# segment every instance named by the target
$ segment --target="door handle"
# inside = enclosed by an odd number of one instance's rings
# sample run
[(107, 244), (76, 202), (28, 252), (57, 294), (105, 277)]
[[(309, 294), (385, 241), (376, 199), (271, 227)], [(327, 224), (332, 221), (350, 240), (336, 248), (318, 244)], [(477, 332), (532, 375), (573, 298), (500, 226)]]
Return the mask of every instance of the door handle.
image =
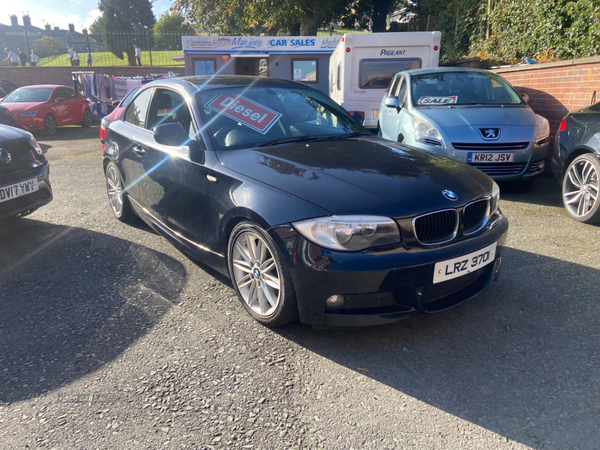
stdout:
[(141, 157), (146, 155), (147, 151), (143, 148), (138, 146), (134, 146), (133, 149), (132, 149), (134, 153)]

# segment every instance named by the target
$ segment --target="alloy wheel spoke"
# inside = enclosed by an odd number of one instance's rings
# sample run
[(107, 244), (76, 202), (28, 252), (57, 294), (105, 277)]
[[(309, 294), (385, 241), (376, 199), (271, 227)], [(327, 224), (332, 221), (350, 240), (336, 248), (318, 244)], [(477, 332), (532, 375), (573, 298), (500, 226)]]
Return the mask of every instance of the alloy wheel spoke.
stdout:
[(263, 292), (263, 295), (266, 300), (270, 306), (271, 308), (275, 306), (277, 297), (273, 294), (269, 288), (269, 286), (265, 284), (264, 283), (261, 287)]
[(261, 285), (260, 287), (257, 287), (257, 292), (258, 302), (261, 314), (266, 314), (269, 309), (269, 303), (267, 299), (265, 297), (263, 289)]
[(565, 197), (566, 203), (570, 205), (579, 201), (579, 200), (583, 194), (583, 191), (574, 191), (572, 192), (563, 194), (565, 195)]
[(578, 173), (575, 166), (574, 165), (570, 171), (569, 170), (568, 176), (572, 184), (578, 188), (582, 188), (582, 184)]
[(267, 251), (267, 247), (265, 243), (261, 240), (259, 240), (257, 248), (258, 251), (257, 256), (258, 261), (261, 262), (265, 260), (266, 259)]
[(266, 273), (273, 269), (273, 268), (275, 265), (274, 259), (272, 258), (270, 258), (262, 263), (260, 267), (260, 269), (262, 273)]
[(244, 260), (234, 260), (233, 264), (235, 268), (236, 268), (248, 274), (252, 274), (252, 268), (248, 262)]
[(257, 297), (257, 288), (256, 283), (252, 282), (250, 286), (248, 293), (247, 303), (250, 307), (254, 306), (257, 302), (258, 298)]
[(594, 173), (594, 168), (592, 164), (586, 161), (582, 171), (582, 180), (584, 184), (588, 184), (592, 174)]
[(251, 273), (248, 273), (248, 274), (241, 278), (238, 282), (238, 288), (241, 289), (246, 287), (252, 283), (253, 282), (253, 278)]
[(264, 283), (273, 288), (279, 290), (280, 288), (280, 283), (279, 279), (271, 275), (264, 273), (262, 274)]
[(244, 261), (250, 265), (252, 264), (252, 259), (250, 254), (247, 249), (241, 244), (239, 240), (237, 241), (236, 241), (235, 245), (237, 249)]
[(257, 249), (256, 238), (248, 233), (246, 236), (247, 236), (248, 248), (252, 257), (253, 262), (258, 260), (258, 254)]

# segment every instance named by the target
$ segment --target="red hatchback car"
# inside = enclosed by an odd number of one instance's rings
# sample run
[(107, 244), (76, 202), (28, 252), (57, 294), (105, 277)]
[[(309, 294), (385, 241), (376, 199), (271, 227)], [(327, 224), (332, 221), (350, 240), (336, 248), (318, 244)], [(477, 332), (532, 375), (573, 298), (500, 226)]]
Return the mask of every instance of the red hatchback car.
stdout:
[(58, 127), (67, 125), (80, 124), (85, 127), (92, 126), (92, 115), (91, 110), (87, 102), (80, 93), (74, 91), (73, 87), (58, 85), (36, 85), (23, 87), (12, 92), (2, 100), (2, 105), (6, 107), (13, 116), (17, 126), (29, 131), (38, 131), (43, 130), (48, 134), (52, 135), (56, 133)]

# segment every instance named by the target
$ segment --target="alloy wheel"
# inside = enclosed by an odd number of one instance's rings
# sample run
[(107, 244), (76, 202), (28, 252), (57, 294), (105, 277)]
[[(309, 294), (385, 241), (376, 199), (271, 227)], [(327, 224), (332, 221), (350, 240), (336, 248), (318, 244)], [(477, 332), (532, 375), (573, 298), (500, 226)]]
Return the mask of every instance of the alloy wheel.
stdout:
[(597, 168), (589, 158), (585, 157), (578, 157), (569, 167), (563, 185), (563, 199), (566, 208), (571, 215), (576, 218), (583, 218), (590, 214), (596, 205), (598, 197), (599, 185), (599, 176)]
[(282, 291), (282, 280), (272, 252), (268, 245), (262, 237), (252, 231), (244, 231), (237, 236), (233, 245), (233, 274), (236, 285), (241, 296), (246, 304), (257, 316), (264, 318), (273, 314), (281, 301)]
[(50, 135), (54, 135), (58, 129), (56, 119), (51, 115), (47, 115), (45, 119), (44, 124), (44, 128), (46, 132)]
[(87, 109), (84, 113), (84, 117), (83, 124), (84, 127), (89, 127), (92, 125), (93, 121), (92, 115), (90, 111), (88, 110)]
[(114, 165), (110, 164), (108, 167), (106, 173), (107, 190), (108, 194), (109, 202), (113, 210), (115, 216), (120, 217), (123, 212), (123, 197), (122, 186), (120, 178)]

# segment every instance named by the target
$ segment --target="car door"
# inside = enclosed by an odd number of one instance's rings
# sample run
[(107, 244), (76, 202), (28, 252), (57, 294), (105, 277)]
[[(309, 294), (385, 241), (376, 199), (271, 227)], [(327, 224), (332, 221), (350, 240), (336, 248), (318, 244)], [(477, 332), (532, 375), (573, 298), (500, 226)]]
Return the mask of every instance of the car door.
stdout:
[(65, 125), (69, 124), (80, 123), (83, 121), (83, 110), (81, 107), (81, 101), (77, 99), (76, 92), (72, 89), (68, 88), (64, 88), (63, 90), (65, 101), (63, 102), (65, 107), (65, 112), (64, 123)]
[(203, 241), (205, 198), (204, 192), (207, 181), (207, 172), (202, 163), (204, 158), (197, 158), (204, 146), (200, 141), (190, 109), (182, 94), (172, 89), (156, 88), (150, 107), (146, 127), (151, 133), (159, 126), (165, 124), (180, 124), (189, 140), (181, 145), (163, 145), (154, 140), (152, 145), (148, 145), (143, 164), (146, 175), (140, 184), (141, 195), (144, 203), (154, 215), (162, 221), (169, 228), (168, 232), (177, 232), (176, 238), (185, 237), (182, 244), (189, 244), (188, 239), (196, 243)]
[(134, 203), (134, 208), (138, 209), (143, 206), (139, 185), (145, 176), (145, 160), (148, 144), (153, 138), (152, 133), (146, 129), (146, 124), (149, 106), (152, 95), (154, 89), (150, 88), (140, 92), (131, 102), (126, 109), (122, 120), (115, 120), (109, 124), (105, 139), (108, 153), (116, 157), (127, 193)]
[(67, 106), (65, 96), (66, 94), (64, 88), (57, 88), (54, 92), (51, 98), (50, 103), (50, 109), (56, 119), (59, 126), (63, 125), (65, 123), (67, 111)]

